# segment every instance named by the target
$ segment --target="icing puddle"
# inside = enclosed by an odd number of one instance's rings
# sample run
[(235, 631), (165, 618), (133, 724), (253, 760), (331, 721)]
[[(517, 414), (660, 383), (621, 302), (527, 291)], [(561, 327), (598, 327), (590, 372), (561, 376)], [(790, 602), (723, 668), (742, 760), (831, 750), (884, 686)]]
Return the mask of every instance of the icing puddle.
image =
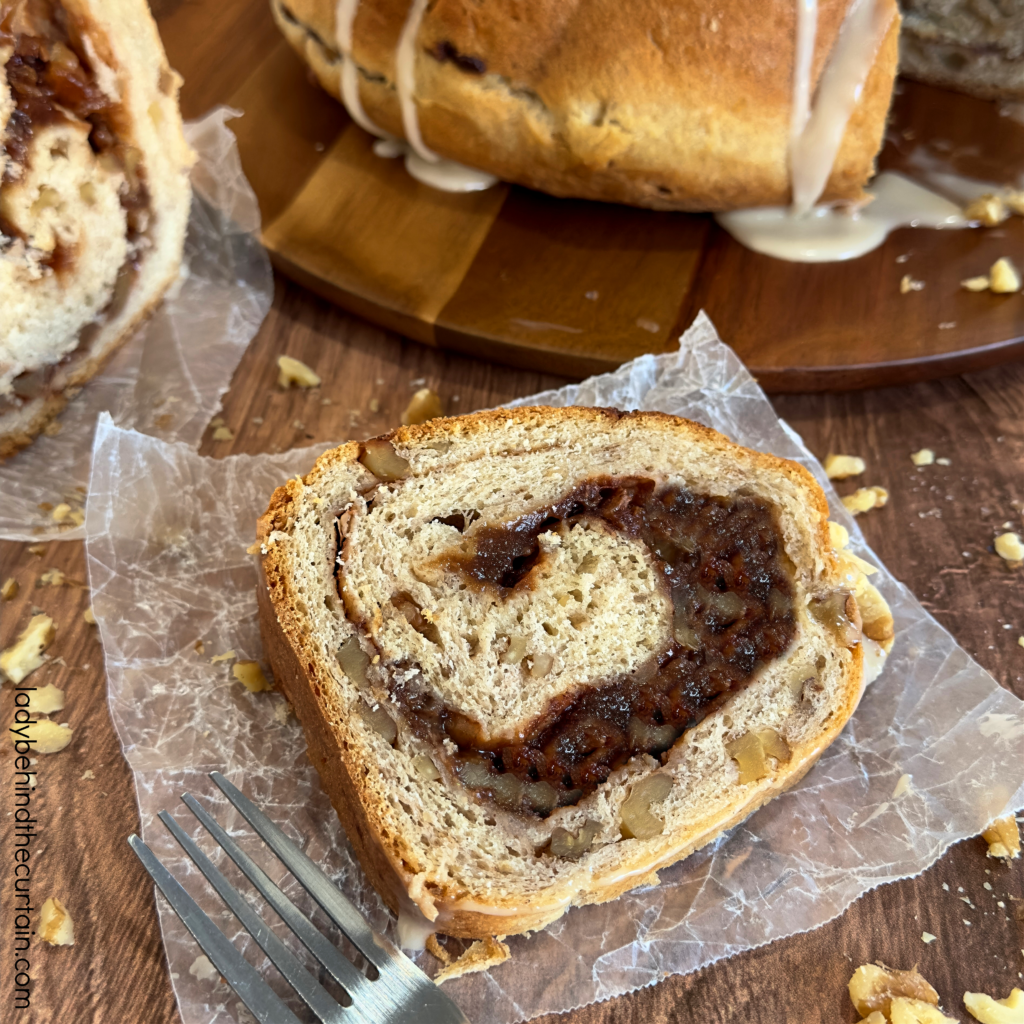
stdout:
[(856, 258), (878, 247), (892, 231), (899, 227), (962, 228), (970, 226), (959, 205), (896, 172), (881, 172), (867, 189), (872, 201), (855, 209), (816, 205), (805, 214), (797, 214), (784, 207), (755, 208), (718, 214), (715, 219), (741, 244), (757, 252), (793, 262), (833, 262)]

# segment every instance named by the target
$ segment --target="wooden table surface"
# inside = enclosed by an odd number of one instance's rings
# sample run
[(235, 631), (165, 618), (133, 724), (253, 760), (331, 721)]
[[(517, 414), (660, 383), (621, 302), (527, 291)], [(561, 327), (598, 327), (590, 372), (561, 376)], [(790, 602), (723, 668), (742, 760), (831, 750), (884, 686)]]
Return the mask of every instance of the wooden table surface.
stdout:
[[(33, 905), (53, 894), (65, 901), (76, 923), (74, 947), (32, 946), (32, 1010), (12, 1012), (12, 754), (10, 744), (0, 746), (6, 807), (0, 821), (0, 1019), (37, 1024), (170, 1024), (179, 1020), (164, 959), (151, 886), (124, 841), (139, 825), (132, 780), (107, 713), (102, 653), (96, 631), (81, 618), (90, 601), (85, 588), (36, 586), (43, 570), (57, 566), (73, 580), (86, 580), (82, 544), (52, 541), (35, 554), (28, 545), (0, 542), (0, 580), (13, 576), (21, 586), (18, 598), (0, 605), (0, 648), (10, 643), (35, 607), (47, 611), (59, 627), (50, 662), (32, 678), (64, 688), (75, 740), (60, 754), (40, 757), (33, 809), (38, 833), (33, 856)], [(1024, 574), (1010, 571), (992, 551), (992, 539), (1008, 521), (1019, 531), (1024, 519), (1024, 367), (1020, 364), (922, 385), (842, 394), (779, 396), (774, 406), (820, 456), (832, 451), (861, 455), (869, 466), (863, 482), (888, 488), (890, 504), (861, 518), (864, 532), (877, 553), (999, 683), (1024, 698)], [(786, 939), (644, 991), (558, 1017), (543, 1018), (546, 1024), (649, 1024), (672, 1021), (829, 1024), (857, 1019), (844, 988), (855, 966), (878, 959), (901, 969), (916, 964), (938, 990), (948, 1011), (968, 1020), (960, 1001), (965, 989), (1006, 995), (1024, 970), (1024, 859), (1009, 866), (987, 859), (981, 838), (962, 842), (923, 875), (869, 892), (838, 919), (814, 932)], [(563, 383), (560, 379), (431, 350), (360, 321), (280, 278), (272, 311), (240, 364), (222, 414), (236, 435), (233, 442), (206, 441), (201, 451), (214, 457), (371, 435), (395, 426), (413, 390), (425, 383), (439, 392), (449, 413), (466, 412)], [(278, 38), (262, 0), (158, 0), (156, 11), (171, 60), (186, 76), (183, 111), (193, 117), (232, 94)], [(282, 392), (274, 387), (276, 355), (287, 353), (313, 366), (325, 381), (320, 390)], [(952, 463), (916, 469), (908, 455), (925, 446)], [(15, 705), (9, 686), (0, 694), (0, 715), (9, 722)], [(930, 946), (920, 940), (924, 930), (939, 936)]]

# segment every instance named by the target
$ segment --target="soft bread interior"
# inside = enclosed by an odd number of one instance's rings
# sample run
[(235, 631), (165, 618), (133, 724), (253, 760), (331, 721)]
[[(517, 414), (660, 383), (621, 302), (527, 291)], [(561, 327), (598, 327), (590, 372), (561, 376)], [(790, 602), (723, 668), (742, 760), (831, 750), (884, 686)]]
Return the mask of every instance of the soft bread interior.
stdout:
[[(265, 636), (278, 631), (296, 657), (275, 659), (274, 670), (308, 730), (316, 716), (318, 767), (343, 819), (351, 825), (355, 801), (361, 834), (355, 841), (364, 861), (385, 859), (414, 903), (442, 930), (455, 934), (504, 934), (542, 925), (573, 903), (602, 901), (652, 878), (652, 872), (703, 844), (802, 775), (851, 715), (861, 690), (861, 644), (845, 645), (807, 609), (811, 601), (835, 590), (842, 581), (827, 527), (827, 505), (813, 478), (797, 465), (740, 448), (706, 428), (659, 414), (622, 415), (606, 411), (525, 409), (440, 421), (394, 434), (393, 447), (410, 466), (404, 479), (382, 483), (361, 464), (356, 444), (325, 454), (309, 476), (280, 490), (261, 524), (262, 562), (274, 622), (263, 619)], [(667, 632), (672, 612), (652, 581), (650, 554), (640, 542), (593, 528), (548, 533), (532, 591), (498, 608), (489, 596), (449, 585), (430, 565), (437, 551), (461, 544), (473, 533), (438, 521), (459, 514), (476, 522), (505, 521), (559, 499), (581, 478), (638, 475), (712, 495), (756, 494), (774, 504), (792, 575), (798, 630), (791, 647), (716, 711), (682, 736), (663, 758), (635, 757), (579, 802), (541, 818), (512, 814), (479, 800), (453, 777), (425, 743), (416, 737), (379, 688), (346, 675), (336, 656), (346, 639), (366, 630), (378, 644), (382, 664), (416, 661), (437, 693), (496, 732), (527, 719), (557, 694), (635, 665)], [(650, 809), (665, 824), (662, 833), (647, 839), (623, 838), (622, 806), (640, 781), (654, 773), (671, 777), (669, 793)], [(764, 728), (782, 737), (790, 757), (765, 755), (765, 775), (745, 783), (727, 745)], [(548, 848), (555, 828), (578, 834), (585, 825), (594, 833), (591, 847), (576, 861), (553, 855)], [(393, 609), (397, 590), (413, 598), (435, 629), (419, 631)], [(513, 631), (527, 640), (520, 664), (502, 662), (500, 637)], [(377, 705), (398, 725), (393, 745), (365, 711)], [(339, 516), (348, 545), (336, 579), (336, 523)], [(594, 618), (580, 631), (568, 620), (578, 604)], [(550, 656), (550, 669), (540, 677), (529, 670), (540, 654)], [(334, 738), (335, 765), (323, 754), (325, 733)]]
[[(66, 404), (66, 390), (89, 379), (157, 302), (178, 275), (191, 197), (188, 175), (194, 156), (184, 140), (177, 98), (180, 79), (168, 66), (153, 20), (143, 0), (69, 0), (33, 7), (19, 2), (8, 21), (9, 29), (33, 37), (58, 39), (66, 33), (49, 29), (45, 11), (70, 28), (78, 59), (96, 92), (104, 97), (118, 145), (110, 152), (97, 152), (89, 139), (95, 123), (56, 103), (61, 115), (53, 123), (35, 124), (23, 147), (7, 147), (0, 198), (0, 291), (5, 299), (0, 305), (0, 459), (26, 444)], [(5, 70), (0, 82), (0, 142), (9, 142), (15, 123), (15, 92), (6, 74), (13, 47), (0, 47)], [(122, 200), (128, 195), (129, 179), (144, 184), (146, 203), (130, 220)]]

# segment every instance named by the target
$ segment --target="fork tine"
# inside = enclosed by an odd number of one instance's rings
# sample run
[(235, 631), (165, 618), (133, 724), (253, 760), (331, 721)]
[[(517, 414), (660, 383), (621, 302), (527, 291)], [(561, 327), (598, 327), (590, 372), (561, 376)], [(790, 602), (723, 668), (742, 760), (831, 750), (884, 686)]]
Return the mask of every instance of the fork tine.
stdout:
[(431, 982), (401, 950), (374, 932), (359, 912), (317, 865), (293, 844), (275, 824), (219, 772), (212, 772), (211, 777), (224, 794), (347, 937), (380, 972), (380, 982), (388, 982), (397, 989), (410, 1013), (409, 1019), (426, 1024), (468, 1024), (468, 1020), (456, 1004)]
[(347, 991), (356, 1004), (361, 996), (373, 999), (379, 995), (368, 990), (374, 986), (349, 960), (340, 953), (251, 858), (236, 843), (191, 794), (185, 793), (181, 799), (278, 914), (327, 970)]
[(240, 999), (261, 1024), (300, 1024), (298, 1019), (269, 987), (252, 966), (248, 963), (137, 835), (131, 834), (128, 839), (129, 844), (157, 886), (218, 971), (228, 982)]
[(158, 816), (219, 895), (272, 962), (309, 1007), (324, 1024), (342, 1024), (348, 1021), (357, 1021), (361, 1024), (374, 1024), (357, 1008), (349, 1015), (310, 975), (294, 954), (290, 951), (243, 897), (228, 882), (220, 871), (166, 811), (161, 811)]
[(349, 900), (337, 888), (324, 872), (286, 837), (279, 827), (263, 814), (259, 809), (219, 772), (213, 772), (210, 776), (230, 801), (341, 930), (368, 960), (382, 972), (391, 972), (391, 963), (367, 922)]

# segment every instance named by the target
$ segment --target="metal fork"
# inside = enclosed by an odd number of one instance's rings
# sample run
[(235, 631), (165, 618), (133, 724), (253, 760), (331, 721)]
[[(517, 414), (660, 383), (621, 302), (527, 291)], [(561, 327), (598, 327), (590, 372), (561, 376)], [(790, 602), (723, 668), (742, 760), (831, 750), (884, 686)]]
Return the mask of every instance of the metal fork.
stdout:
[[(279, 971), (323, 1024), (471, 1024), (460, 1009), (390, 941), (373, 930), (351, 902), (334, 885), (323, 871), (293, 844), (276, 825), (218, 771), (210, 775), (222, 792), (376, 971), (377, 978), (368, 977), (328, 941), (192, 796), (184, 793), (182, 800), (283, 920), (347, 994), (352, 1005), (342, 1006), (321, 986), (165, 810), (158, 815), (195, 864)], [(132, 834), (127, 841), (155, 883), (211, 962), (261, 1024), (302, 1024), (189, 895), (138, 836)]]

